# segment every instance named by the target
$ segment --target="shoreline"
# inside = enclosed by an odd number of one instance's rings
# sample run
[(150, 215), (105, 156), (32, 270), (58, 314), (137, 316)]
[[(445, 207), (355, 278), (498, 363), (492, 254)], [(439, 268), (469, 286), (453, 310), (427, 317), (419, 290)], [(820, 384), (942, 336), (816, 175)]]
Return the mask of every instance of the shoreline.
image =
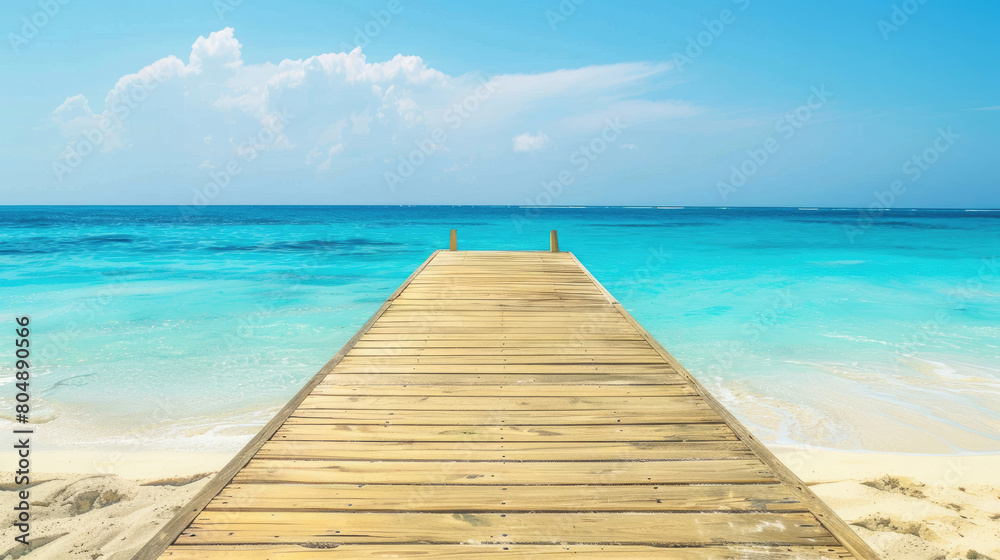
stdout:
[[(128, 479), (143, 481), (162, 478), (189, 476), (202, 473), (219, 471), (237, 453), (167, 451), (163, 452), (143, 451), (131, 451), (125, 452), (109, 451), (45, 450), (32, 450), (31, 476), (43, 479), (53, 476), (80, 475), (113, 475)], [(0, 468), (17, 464), (16, 452), (1, 452), (0, 457)]]
[(916, 454), (872, 451), (848, 451), (802, 446), (766, 445), (778, 458), (808, 485), (828, 484), (847, 480), (870, 479), (885, 475), (900, 476), (919, 479), (927, 483), (939, 483), (945, 485), (1000, 485), (1000, 450), (991, 454), (957, 455)]

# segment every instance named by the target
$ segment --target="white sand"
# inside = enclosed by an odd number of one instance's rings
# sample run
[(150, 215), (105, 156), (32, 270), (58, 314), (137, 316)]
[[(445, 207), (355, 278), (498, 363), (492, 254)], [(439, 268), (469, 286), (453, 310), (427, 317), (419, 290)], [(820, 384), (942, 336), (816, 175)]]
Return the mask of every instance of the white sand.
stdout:
[[(31, 550), (15, 544), (14, 537), (20, 532), (5, 521), (12, 518), (6, 504), (17, 504), (17, 496), (11, 472), (1, 473), (0, 495), (5, 506), (4, 523), (0, 530), (0, 559), (107, 560), (128, 560), (185, 504), (210, 480), (210, 476), (231, 460), (231, 455), (218, 453), (130, 453), (83, 451), (44, 451), (32, 454), (32, 485), (29, 489), (32, 518), (30, 536)], [(15, 465), (17, 459), (10, 453), (1, 453), (0, 465)]]
[[(138, 481), (113, 475), (52, 475), (35, 477), (38, 483), (29, 488), (32, 518), (28, 549), (13, 540), (20, 532), (6, 521), (0, 531), (0, 559), (18, 558), (64, 560), (86, 559), (128, 560), (210, 479), (205, 477), (194, 480), (151, 480), (152, 485), (143, 485)], [(17, 504), (10, 483), (2, 486), (3, 504)]]
[(886, 560), (962, 559), (989, 558), (1000, 560), (1000, 455), (976, 456), (942, 456), (846, 452), (800, 448), (772, 447), (775, 454), (794, 471)]

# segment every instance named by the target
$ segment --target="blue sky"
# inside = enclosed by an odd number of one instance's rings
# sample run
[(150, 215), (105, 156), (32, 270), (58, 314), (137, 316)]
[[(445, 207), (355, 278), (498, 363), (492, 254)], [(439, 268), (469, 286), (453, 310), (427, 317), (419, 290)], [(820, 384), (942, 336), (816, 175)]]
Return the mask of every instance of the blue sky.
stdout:
[(387, 0), (333, 3), (208, 0), (153, 3), (45, 0), (10, 2), (0, 21), (7, 36), (0, 62), (1, 204), (473, 204), (606, 205), (1000, 207), (994, 162), (1000, 141), (1000, 39), (993, 29), (1000, 12), (997, 2), (847, 0), (838, 2), (719, 0), (697, 2), (573, 0), (481, 2)]

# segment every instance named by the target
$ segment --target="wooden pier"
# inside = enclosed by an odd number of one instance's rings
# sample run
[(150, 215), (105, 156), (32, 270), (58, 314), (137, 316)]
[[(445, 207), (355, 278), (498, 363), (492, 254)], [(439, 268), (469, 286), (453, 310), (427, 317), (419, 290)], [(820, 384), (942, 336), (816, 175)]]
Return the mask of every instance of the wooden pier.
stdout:
[(761, 444), (622, 308), (570, 253), (438, 251), (416, 270), (346, 345), (214, 480), (136, 556), (138, 560), (400, 558), (528, 558), (567, 555), (598, 559), (877, 559), (869, 547)]

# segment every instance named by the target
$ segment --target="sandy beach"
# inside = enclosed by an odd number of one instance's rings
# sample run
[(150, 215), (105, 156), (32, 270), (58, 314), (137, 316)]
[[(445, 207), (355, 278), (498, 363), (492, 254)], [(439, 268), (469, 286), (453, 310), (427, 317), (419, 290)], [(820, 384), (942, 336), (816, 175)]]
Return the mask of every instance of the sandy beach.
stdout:
[[(774, 447), (776, 454), (887, 560), (974, 559), (1000, 559), (1000, 455), (968, 456), (941, 456), (846, 452), (807, 448)], [(47, 471), (64, 474), (37, 474), (30, 489), (33, 517), (31, 550), (7, 545), (0, 552), (0, 560), (22, 558), (127, 560), (228, 461), (228, 455), (213, 453), (174, 453), (167, 457), (154, 453), (116, 454), (110, 462), (106, 452), (66, 452), (46, 456)], [(13, 543), (14, 531), (6, 522), (0, 536), (4, 543)], [(10, 483), (0, 487), (6, 503), (14, 503)], [(5, 465), (12, 457), (0, 456)]]
[(771, 447), (777, 456), (801, 478), (849, 524), (870, 545), (886, 560), (908, 560), (1000, 558), (1000, 455), (946, 456), (846, 452), (803, 448)]
[[(0, 559), (82, 559), (127, 560), (165, 523), (210, 480), (211, 476), (229, 460), (228, 454), (200, 453), (150, 453), (74, 452), (42, 453), (35, 455), (38, 475), (33, 473), (29, 489), (32, 518), (29, 548), (22, 545), (12, 546), (18, 531), (10, 524), (11, 515), (7, 512), (0, 536), (4, 544), (0, 551)], [(23, 488), (12, 485), (13, 474), (4, 471), (1, 489), (4, 504), (17, 504), (15, 491)], [(16, 460), (10, 453), (0, 454), (5, 464), (12, 464)]]

